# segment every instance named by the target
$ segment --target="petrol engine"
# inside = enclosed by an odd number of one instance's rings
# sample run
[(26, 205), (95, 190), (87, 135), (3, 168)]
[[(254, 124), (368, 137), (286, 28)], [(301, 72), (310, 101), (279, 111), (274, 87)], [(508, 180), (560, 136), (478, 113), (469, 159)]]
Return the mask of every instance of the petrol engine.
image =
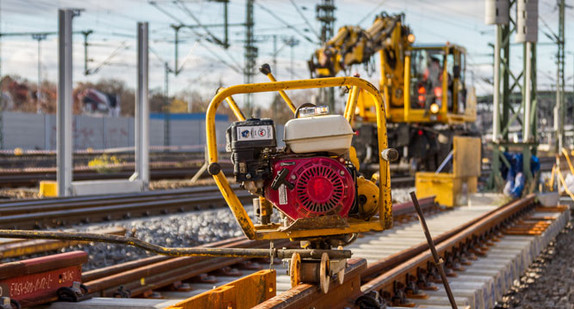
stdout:
[(357, 198), (357, 168), (351, 163), (349, 152), (354, 132), (347, 120), (342, 115), (326, 115), (324, 107), (300, 108), (300, 116), (285, 123), (284, 136), (285, 148), (278, 148), (273, 121), (269, 119), (250, 119), (233, 123), (227, 130), (227, 148), (231, 153), (236, 180), (242, 183), (243, 187), (252, 193), (263, 197), (292, 222), (300, 219), (333, 216), (344, 218), (351, 216), (365, 219), (366, 213), (360, 204), (366, 200)]

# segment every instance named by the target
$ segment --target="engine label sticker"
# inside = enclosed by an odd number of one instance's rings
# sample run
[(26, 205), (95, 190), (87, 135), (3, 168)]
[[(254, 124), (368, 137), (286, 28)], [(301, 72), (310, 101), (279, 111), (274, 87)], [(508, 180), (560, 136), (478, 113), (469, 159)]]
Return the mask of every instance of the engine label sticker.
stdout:
[(285, 205), (288, 203), (287, 192), (286, 186), (283, 184), (279, 187), (278, 191), (279, 195), (279, 204), (281, 205)]
[(240, 141), (267, 140), (273, 139), (273, 127), (270, 125), (265, 125), (261, 126), (243, 126), (237, 127), (237, 140)]

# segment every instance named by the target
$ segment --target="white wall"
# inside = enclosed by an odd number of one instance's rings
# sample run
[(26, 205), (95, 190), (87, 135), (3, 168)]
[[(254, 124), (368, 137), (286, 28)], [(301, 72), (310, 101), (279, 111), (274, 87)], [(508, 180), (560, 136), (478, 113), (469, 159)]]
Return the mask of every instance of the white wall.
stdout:
[[(56, 150), (56, 116), (30, 113), (2, 112), (1, 132), (3, 136), (3, 142), (2, 149), (12, 149), (17, 147), (27, 150)], [(99, 149), (129, 147), (134, 147), (134, 118), (126, 117), (111, 118), (107, 117), (94, 117), (81, 115), (74, 116), (73, 131), (74, 146), (76, 150), (83, 150), (87, 148)], [(170, 119), (170, 146), (179, 146), (186, 151), (194, 151), (203, 152), (205, 143), (205, 121), (201, 119)], [(150, 119), (150, 146), (164, 146), (164, 119)], [(225, 145), (225, 130), (229, 125), (229, 121), (217, 120), (216, 125), (218, 144)]]

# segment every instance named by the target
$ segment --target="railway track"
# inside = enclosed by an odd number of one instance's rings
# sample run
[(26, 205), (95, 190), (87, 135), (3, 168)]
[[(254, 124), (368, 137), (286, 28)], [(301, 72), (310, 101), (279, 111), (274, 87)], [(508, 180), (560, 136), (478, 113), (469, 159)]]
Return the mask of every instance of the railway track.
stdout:
[[(101, 196), (90, 196), (66, 198), (23, 200), (0, 202), (0, 228), (32, 229), (54, 227), (64, 227), (80, 223), (91, 223), (168, 214), (226, 207), (226, 204), (217, 187), (213, 186), (197, 187), (169, 190), (150, 191), (141, 193), (120, 194)], [(243, 202), (250, 202), (253, 198), (247, 191), (239, 191), (238, 196)]]
[[(437, 249), (443, 260), (457, 301), (461, 307), (484, 308), (492, 307), (494, 303), (535, 257), (540, 250), (549, 242), (569, 219), (567, 210), (561, 207), (547, 208), (536, 207), (533, 195), (500, 207), (482, 205), (446, 211), (427, 212), (427, 218)], [(286, 267), (275, 264), (277, 295), (260, 304), (255, 308), (339, 308), (384, 302), (389, 306), (443, 306), (448, 305), (444, 291), (437, 282), (438, 277), (422, 232), (417, 222), (409, 219), (413, 217), (412, 209), (407, 205), (397, 206), (395, 222), (401, 222), (394, 229), (380, 233), (368, 233), (348, 247), (354, 252), (354, 257), (349, 261), (344, 283), (339, 284), (333, 279), (329, 294), (324, 294), (315, 285), (301, 284), (291, 288), (289, 278), (283, 274)], [(145, 300), (151, 303), (173, 304), (211, 289), (214, 285), (221, 285), (268, 266), (269, 261), (221, 258), (211, 263), (201, 258), (179, 258), (153, 257), (148, 260), (86, 273), (82, 277), (91, 294), (106, 297), (119, 293), (121, 282), (134, 288), (132, 296), (163, 297), (171, 300)], [(166, 275), (144, 275), (147, 270), (156, 267), (155, 272), (168, 271), (160, 266), (151, 266), (178, 259), (188, 260), (186, 271), (181, 268)], [(267, 247), (267, 243), (260, 243), (229, 240), (221, 245)], [(144, 277), (154, 282), (144, 286), (135, 280)], [(90, 303), (94, 305), (103, 300), (97, 298), (85, 303), (88, 309)], [(117, 302), (130, 303), (129, 298)], [(277, 246), (290, 245), (276, 242)], [(428, 208), (431, 203), (424, 201)], [(52, 308), (71, 308), (56, 306)]]
[[(48, 180), (52, 181), (56, 181), (56, 168), (52, 167), (46, 167), (42, 168), (17, 168), (7, 169), (5, 168), (0, 170), (0, 187), (30, 187), (37, 186), (39, 182)], [(171, 179), (183, 179), (190, 178), (199, 171), (203, 161), (200, 159), (193, 160), (155, 162), (150, 165), (150, 176), (152, 180)], [(74, 170), (74, 180), (80, 181), (85, 180), (122, 179), (126, 179), (133, 175), (134, 167), (133, 163), (125, 163), (114, 167), (110, 172), (103, 173), (95, 168), (86, 166), (77, 166)], [(414, 186), (414, 177), (403, 175), (396, 175), (392, 177), (393, 185), (404, 187), (405, 186)], [(543, 157), (541, 160), (541, 171), (550, 171), (555, 161), (553, 157)], [(221, 161), (225, 174), (232, 174), (232, 164), (228, 161)], [(483, 172), (483, 176), (489, 176), (488, 164)], [(179, 154), (175, 158), (185, 158)], [(206, 173), (202, 176), (207, 177)]]
[[(82, 273), (81, 279), (90, 295), (97, 296), (112, 297), (119, 294), (142, 297), (152, 295), (154, 290), (164, 287), (179, 292), (187, 291), (190, 284), (181, 282), (192, 279), (194, 287), (192, 293), (196, 294), (209, 289), (219, 280), (223, 277), (232, 279), (242, 275), (268, 267), (270, 260), (238, 258), (172, 257), (164, 256), (154, 256), (147, 258)], [(269, 241), (251, 241), (241, 237), (204, 245), (208, 247), (261, 248), (269, 248)], [(405, 220), (413, 214), (412, 205), (408, 203), (394, 205), (394, 216), (399, 221)], [(421, 204), (425, 211), (436, 211), (436, 206), (433, 198), (421, 199)], [(39, 271), (48, 271), (53, 267), (52, 262), (61, 258), (55, 256), (46, 262), (48, 266), (39, 268)], [(275, 241), (275, 247), (293, 247), (297, 244), (286, 241)], [(41, 301), (36, 300), (26, 303), (28, 306), (54, 300), (54, 295)], [(2, 266), (0, 266), (0, 287), (2, 284)], [(276, 268), (281, 261), (276, 260), (274, 264)], [(197, 289), (198, 285), (203, 285), (203, 289)], [(145, 284), (142, 284), (142, 278), (145, 278)]]
[[(429, 226), (438, 233), (433, 239), (446, 268), (458, 305), (462, 307), (469, 306), (473, 308), (492, 308), (494, 304), (520, 275), (527, 266), (569, 220), (569, 213), (566, 207), (548, 208), (535, 208), (534, 195), (498, 208), (481, 210), (445, 212), (437, 215), (429, 220)], [(354, 252), (355, 258), (349, 262), (345, 283), (334, 292), (323, 295), (317, 287), (306, 284), (300, 285), (263, 303), (255, 308), (320, 308), (353, 306), (359, 303), (385, 303), (391, 306), (439, 306), (450, 307), (444, 289), (437, 284), (440, 280), (421, 230), (416, 228), (418, 223), (411, 223), (382, 234), (364, 238), (348, 247)], [(360, 289), (352, 289), (353, 284), (360, 285)]]
[[(40, 181), (56, 181), (56, 168), (35, 168), (33, 169), (8, 169), (0, 170), (0, 187), (26, 187), (37, 186)], [(197, 161), (194, 166), (186, 165), (174, 162), (168, 162), (160, 164), (151, 164), (150, 169), (150, 176), (152, 180), (169, 179), (184, 179), (193, 177), (200, 169), (202, 161)], [(118, 179), (128, 179), (134, 172), (134, 168), (133, 164), (123, 164), (123, 165), (115, 167), (109, 172), (99, 172), (96, 168), (85, 166), (75, 167), (73, 177), (74, 181), (89, 180)], [(232, 173), (232, 167), (230, 163), (224, 163), (222, 166), (225, 172)], [(204, 174), (203, 178), (210, 175)]]
[[(148, 306), (154, 304), (173, 305), (189, 297), (198, 297), (213, 287), (228, 283), (247, 274), (259, 275), (266, 272), (273, 275), (274, 290), (278, 295), (260, 303), (256, 308), (349, 308), (385, 303), (389, 306), (448, 306), (445, 292), (437, 282), (438, 277), (422, 232), (414, 220), (410, 205), (400, 205), (395, 212), (397, 226), (391, 230), (380, 233), (368, 233), (348, 247), (355, 253), (349, 261), (344, 282), (340, 284), (333, 280), (328, 294), (323, 294), (316, 285), (300, 284), (291, 288), (288, 277), (284, 276), (285, 267), (274, 263), (275, 271), (257, 271), (262, 268), (268, 268), (270, 261), (233, 258), (206, 259), (202, 258), (173, 258), (158, 256), (81, 274), (83, 281), (91, 296), (105, 296), (74, 304), (74, 308), (89, 308), (106, 302), (109, 297), (125, 292), (127, 287), (131, 287), (132, 296), (159, 297), (168, 299), (138, 299), (138, 303)], [(569, 213), (565, 207), (542, 208), (535, 205), (534, 195), (499, 207), (488, 205), (476, 205), (448, 211), (427, 212), (427, 219), (439, 253), (444, 262), (455, 297), (461, 307), (482, 308), (492, 307), (494, 303), (535, 257), (569, 220)], [(220, 246), (265, 248), (269, 243), (232, 239), (216, 245)], [(51, 308), (73, 308), (59, 301)], [(131, 298), (114, 300), (118, 304), (130, 304)], [(276, 246), (289, 246), (289, 243), (276, 242)], [(171, 262), (180, 265), (171, 269)], [(431, 203), (424, 201), (428, 208)], [(248, 295), (237, 291), (244, 297)]]

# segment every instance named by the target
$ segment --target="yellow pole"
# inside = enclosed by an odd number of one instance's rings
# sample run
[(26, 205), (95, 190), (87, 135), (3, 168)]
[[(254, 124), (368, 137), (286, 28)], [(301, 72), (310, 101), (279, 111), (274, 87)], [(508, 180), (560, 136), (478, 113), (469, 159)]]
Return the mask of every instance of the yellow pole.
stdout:
[(356, 108), (357, 100), (360, 91), (357, 86), (353, 86), (351, 89), (346, 105), (344, 115), (344, 116), (350, 124), (351, 123), (353, 119), (353, 115)]
[[(295, 114), (296, 110), (296, 108), (292, 101), (291, 100), (283, 90), (280, 90), (279, 93), (280, 95), (294, 114)], [(265, 75), (273, 82), (277, 82), (277, 81), (271, 72)]]
[[(561, 150), (565, 157), (569, 166), (571, 172), (574, 176), (574, 168), (569, 157), (569, 155), (565, 148), (562, 148)], [(560, 168), (559, 165), (558, 168)]]
[(384, 229), (389, 229), (393, 226), (392, 215), (392, 204), (390, 186), (391, 182), (390, 175), (390, 163), (382, 158), (382, 151), (387, 148), (386, 113), (385, 114), (386, 109), (381, 100), (371, 93), (369, 93), (373, 98), (376, 105), (376, 111), (378, 138), (379, 171), (380, 178), (379, 191), (379, 220)]
[(246, 119), (242, 112), (239, 108), (237, 104), (231, 96), (226, 98), (226, 101), (229, 105), (236, 117), (239, 121), (243, 121)]
[(411, 108), (410, 97), (411, 99), (410, 90), (410, 77), (411, 61), (411, 57), (409, 56), (405, 56), (404, 79), (404, 89), (405, 89), (403, 94), (404, 96), (403, 105), (404, 103), (404, 117), (403, 121), (405, 122), (409, 122), (409, 117)]

